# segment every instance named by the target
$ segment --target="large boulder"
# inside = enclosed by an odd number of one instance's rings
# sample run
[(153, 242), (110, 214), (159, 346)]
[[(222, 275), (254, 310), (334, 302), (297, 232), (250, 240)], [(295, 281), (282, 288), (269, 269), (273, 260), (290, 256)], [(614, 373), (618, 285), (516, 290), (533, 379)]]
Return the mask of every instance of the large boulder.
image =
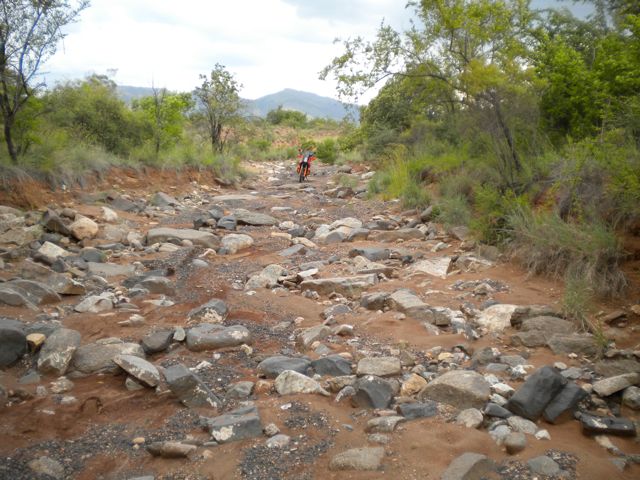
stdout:
[(446, 373), (432, 381), (422, 390), (418, 396), (420, 400), (430, 400), (451, 405), (459, 409), (474, 408), (482, 408), (489, 398), (491, 392), (489, 384), (482, 375), (474, 371), (466, 370), (454, 370)]
[(70, 369), (81, 374), (110, 373), (117, 373), (120, 368), (113, 360), (117, 355), (132, 355), (144, 358), (145, 354), (141, 346), (136, 343), (128, 343), (116, 338), (109, 338), (79, 347), (76, 351), (73, 357)]
[(274, 356), (265, 359), (257, 365), (257, 373), (267, 378), (275, 378), (286, 370), (295, 371), (302, 374), (306, 374), (307, 370), (311, 364), (311, 362), (304, 358), (280, 356)]
[(76, 350), (80, 346), (81, 336), (79, 332), (75, 330), (64, 328), (59, 328), (52, 333), (46, 340), (40, 352), (37, 363), (38, 370), (43, 373), (49, 373), (60, 376), (65, 374)]
[(160, 381), (160, 374), (158, 370), (154, 365), (142, 358), (132, 355), (119, 355), (114, 358), (114, 362), (129, 374), (137, 380), (150, 387), (156, 387)]
[(187, 348), (192, 351), (199, 351), (216, 349), (237, 346), (250, 343), (252, 341), (250, 332), (246, 327), (239, 325), (235, 325), (227, 327), (217, 324), (201, 324), (188, 330), (186, 340)]
[(26, 340), (25, 327), (23, 323), (16, 320), (5, 318), (0, 318), (0, 367), (5, 367), (14, 363), (26, 353), (27, 349), (27, 344)]
[(553, 367), (545, 366), (531, 374), (520, 388), (517, 389), (507, 404), (506, 408), (517, 415), (535, 421), (540, 417), (547, 406), (564, 388), (568, 381), (556, 370)]
[(86, 217), (80, 217), (73, 222), (68, 228), (72, 235), (75, 239), (80, 240), (95, 238), (99, 231), (99, 227), (97, 223), (90, 219)]
[(357, 407), (364, 408), (374, 408), (383, 409), (388, 408), (393, 398), (394, 392), (393, 386), (387, 381), (379, 377), (368, 375), (357, 379), (353, 386), (355, 393), (351, 398), (352, 403)]
[(271, 226), (276, 225), (279, 223), (277, 219), (268, 215), (260, 213), (254, 212), (249, 211), (245, 209), (233, 209), (233, 214), (239, 224), (242, 224), (254, 226)]
[(174, 393), (183, 404), (188, 407), (211, 407), (216, 408), (221, 404), (220, 400), (204, 383), (199, 376), (192, 372), (180, 363), (167, 368), (163, 372), (169, 389)]

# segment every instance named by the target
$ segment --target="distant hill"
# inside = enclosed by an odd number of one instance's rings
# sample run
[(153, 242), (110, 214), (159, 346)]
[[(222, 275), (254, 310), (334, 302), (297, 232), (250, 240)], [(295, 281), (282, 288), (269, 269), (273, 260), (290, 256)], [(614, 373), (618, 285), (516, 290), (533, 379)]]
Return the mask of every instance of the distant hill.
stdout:
[[(312, 118), (329, 118), (335, 120), (341, 120), (350, 113), (356, 118), (359, 116), (357, 106), (347, 106), (334, 99), (307, 92), (290, 89), (285, 89), (279, 92), (261, 97), (254, 100), (244, 99), (246, 114), (265, 118), (268, 112), (281, 106), (285, 109), (299, 111)], [(128, 103), (135, 99), (151, 95), (153, 90), (149, 87), (140, 87), (120, 85), (117, 88), (118, 93), (123, 100)]]

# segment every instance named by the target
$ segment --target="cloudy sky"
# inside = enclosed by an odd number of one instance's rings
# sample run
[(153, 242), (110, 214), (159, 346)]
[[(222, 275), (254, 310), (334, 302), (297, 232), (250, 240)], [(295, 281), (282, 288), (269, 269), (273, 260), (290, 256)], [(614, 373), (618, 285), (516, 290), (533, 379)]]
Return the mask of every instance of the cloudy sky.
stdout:
[[(79, 21), (66, 29), (67, 36), (56, 53), (43, 67), (48, 85), (60, 80), (81, 78), (92, 73), (104, 74), (112, 70), (116, 72), (113, 78), (120, 85), (165, 87), (174, 90), (189, 91), (199, 84), (199, 74), (207, 74), (217, 62), (225, 65), (243, 85), (241, 95), (246, 98), (255, 98), (287, 88), (293, 88), (335, 98), (335, 84), (318, 79), (318, 72), (342, 51), (342, 46), (332, 43), (336, 37), (345, 38), (360, 35), (371, 39), (382, 20), (399, 29), (408, 27), (412, 11), (404, 8), (407, 0), (91, 0), (91, 6), (82, 12)], [(536, 3), (549, 2), (554, 0), (537, 0)]]

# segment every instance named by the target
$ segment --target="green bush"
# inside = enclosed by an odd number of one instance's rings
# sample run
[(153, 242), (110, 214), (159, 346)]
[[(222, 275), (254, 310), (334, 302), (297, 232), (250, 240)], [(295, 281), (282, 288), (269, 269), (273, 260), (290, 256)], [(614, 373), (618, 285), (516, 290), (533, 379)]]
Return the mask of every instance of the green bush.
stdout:
[(472, 201), (474, 194), (474, 189), (477, 184), (476, 180), (472, 177), (471, 172), (467, 171), (457, 173), (448, 175), (441, 178), (439, 182), (439, 187), (441, 195), (445, 197), (452, 197), (461, 196), (465, 197), (468, 201)]
[(475, 191), (474, 202), (475, 213), (474, 218), (470, 221), (470, 226), (477, 238), (485, 243), (493, 245), (501, 244), (510, 238), (511, 230), (508, 223), (510, 215), (519, 208), (528, 206), (528, 199), (524, 196), (517, 196), (511, 189), (505, 192), (501, 192), (497, 189), (488, 185), (477, 187)]
[(626, 278), (620, 269), (620, 263), (623, 258), (623, 251), (619, 241), (612, 229), (601, 221), (574, 221), (566, 222), (554, 212), (544, 212), (536, 213), (527, 207), (521, 207), (508, 216), (508, 220), (513, 240), (514, 253), (530, 272), (537, 274), (547, 274), (558, 277), (563, 277), (569, 273), (584, 279), (594, 290), (597, 294), (612, 296), (620, 294), (627, 286)]
[(338, 154), (338, 150), (336, 141), (332, 138), (327, 138), (320, 143), (317, 148), (316, 154), (319, 160), (320, 160), (324, 163), (332, 164), (335, 163)]
[(460, 195), (458, 195), (451, 197), (444, 197), (439, 200), (437, 205), (438, 209), (437, 220), (442, 223), (447, 227), (464, 226), (468, 225), (471, 219), (471, 209), (466, 198)]
[(414, 180), (410, 180), (406, 185), (401, 197), (403, 207), (408, 208), (414, 208), (421, 209), (431, 205), (431, 198), (427, 190), (420, 184)]

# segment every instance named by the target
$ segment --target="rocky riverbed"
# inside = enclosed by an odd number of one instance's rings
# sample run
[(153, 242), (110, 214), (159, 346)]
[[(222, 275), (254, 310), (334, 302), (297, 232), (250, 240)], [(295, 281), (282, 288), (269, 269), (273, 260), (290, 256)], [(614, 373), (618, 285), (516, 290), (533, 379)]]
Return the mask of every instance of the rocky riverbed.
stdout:
[[(634, 278), (630, 297), (602, 306), (603, 336), (587, 334), (560, 312), (561, 283), (528, 276), (494, 248), (476, 244), (465, 227), (447, 229), (432, 221), (432, 209), (404, 212), (397, 203), (367, 200), (366, 181), (373, 174), (361, 168), (318, 166), (308, 183), (295, 183), (294, 169), (283, 163), (253, 164), (254, 174), (236, 189), (181, 179), (165, 183), (59, 194), (37, 210), (0, 206), (0, 479), (313, 479), (317, 478), (504, 479), (638, 478), (640, 474), (640, 305)], [(335, 181), (337, 173), (352, 178), (347, 188)]]

